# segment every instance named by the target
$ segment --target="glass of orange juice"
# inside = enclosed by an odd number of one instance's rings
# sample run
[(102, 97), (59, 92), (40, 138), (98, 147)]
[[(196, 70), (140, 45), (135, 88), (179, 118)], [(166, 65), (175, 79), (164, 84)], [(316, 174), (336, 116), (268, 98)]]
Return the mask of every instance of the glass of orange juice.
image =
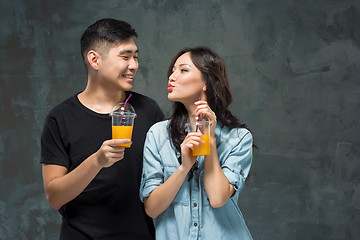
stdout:
[[(136, 115), (134, 108), (128, 103), (124, 104), (125, 103), (120, 103), (116, 105), (115, 105), (110, 114), (112, 118), (112, 138), (115, 139), (131, 139), (133, 130), (134, 122)], [(123, 147), (128, 148), (130, 147), (130, 143), (126, 144), (118, 145)]]
[(199, 149), (196, 145), (192, 151), (193, 156), (197, 156), (208, 155), (210, 154), (210, 141), (209, 143), (210, 135), (210, 129), (211, 121), (205, 119), (200, 121), (188, 123), (185, 124), (188, 133), (189, 132), (199, 132), (201, 133), (200, 138), (205, 142), (203, 143), (199, 142)]

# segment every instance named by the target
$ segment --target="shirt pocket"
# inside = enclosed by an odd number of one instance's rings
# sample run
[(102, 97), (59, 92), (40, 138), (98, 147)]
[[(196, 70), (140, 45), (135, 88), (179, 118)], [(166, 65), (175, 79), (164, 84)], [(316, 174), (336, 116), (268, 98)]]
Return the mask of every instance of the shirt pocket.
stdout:
[[(174, 200), (173, 201), (174, 204), (178, 204), (188, 206), (190, 203), (190, 193), (189, 184), (186, 178), (182, 186), (178, 192)], [(169, 166), (164, 166), (164, 175), (165, 181), (175, 172), (178, 167), (179, 166), (171, 166), (167, 165)]]

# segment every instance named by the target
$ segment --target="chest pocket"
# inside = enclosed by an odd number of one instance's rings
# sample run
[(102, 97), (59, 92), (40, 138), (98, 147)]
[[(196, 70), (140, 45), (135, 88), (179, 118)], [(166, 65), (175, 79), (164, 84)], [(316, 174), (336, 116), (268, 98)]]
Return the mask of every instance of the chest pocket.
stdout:
[[(186, 178), (182, 186), (178, 192), (174, 200), (173, 201), (174, 204), (178, 204), (188, 206), (190, 202), (190, 185)], [(164, 175), (165, 181), (175, 172), (178, 167), (179, 166), (164, 166)]]

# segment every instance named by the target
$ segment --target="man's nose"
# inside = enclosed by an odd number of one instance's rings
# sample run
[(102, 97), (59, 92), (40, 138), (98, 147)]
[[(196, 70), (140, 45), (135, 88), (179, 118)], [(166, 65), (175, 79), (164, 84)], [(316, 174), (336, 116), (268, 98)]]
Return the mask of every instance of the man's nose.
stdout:
[(138, 63), (137, 59), (133, 58), (132, 58), (129, 63), (129, 69), (137, 69), (138, 67)]

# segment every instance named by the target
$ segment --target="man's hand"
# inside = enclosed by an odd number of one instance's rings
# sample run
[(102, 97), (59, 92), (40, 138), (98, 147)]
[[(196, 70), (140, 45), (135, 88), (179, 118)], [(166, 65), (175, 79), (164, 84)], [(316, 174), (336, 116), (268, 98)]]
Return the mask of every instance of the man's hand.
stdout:
[(107, 140), (103, 142), (102, 146), (100, 148), (96, 153), (97, 158), (99, 166), (104, 167), (109, 167), (113, 165), (116, 162), (124, 158), (125, 147), (118, 146), (127, 143), (131, 143), (131, 140), (127, 139), (110, 139), (112, 140)]

